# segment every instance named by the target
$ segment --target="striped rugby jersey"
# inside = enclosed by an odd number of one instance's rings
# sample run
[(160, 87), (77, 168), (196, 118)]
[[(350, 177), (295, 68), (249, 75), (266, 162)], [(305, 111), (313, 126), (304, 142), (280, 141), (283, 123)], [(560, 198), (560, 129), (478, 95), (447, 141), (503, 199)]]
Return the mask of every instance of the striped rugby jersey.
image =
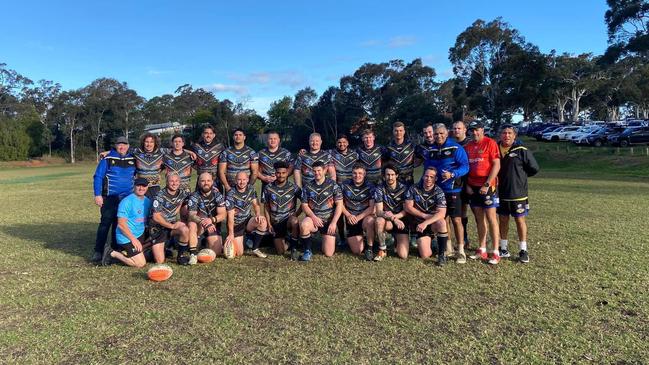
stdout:
[(190, 183), (193, 161), (190, 155), (184, 149), (180, 155), (176, 155), (172, 152), (165, 154), (163, 162), (167, 174), (176, 173), (180, 176), (181, 180), (181, 189), (186, 191), (190, 191)]
[(213, 141), (210, 145), (202, 142), (192, 144), (192, 150), (197, 155), (195, 165), (197, 171), (199, 175), (204, 172), (210, 172), (212, 175), (214, 180), (217, 181), (218, 175), (218, 168), (219, 158), (224, 148), (223, 144)]
[(227, 203), (226, 207), (228, 211), (233, 210), (235, 211), (234, 220), (234, 224), (237, 225), (243, 223), (254, 214), (253, 209), (253, 203), (257, 198), (257, 194), (253, 186), (249, 184), (243, 192), (240, 192), (235, 186), (227, 192), (226, 197)]
[(291, 154), (286, 148), (279, 147), (277, 151), (272, 152), (267, 148), (262, 149), (258, 153), (259, 170), (261, 175), (266, 176), (272, 176), (275, 174), (275, 170), (273, 166), (275, 162), (281, 161), (285, 161), (289, 166), (293, 166), (293, 159)]
[(400, 179), (405, 182), (413, 182), (414, 163), (415, 147), (410, 141), (404, 141), (402, 144), (398, 145), (393, 140), (385, 147), (385, 160), (393, 163), (400, 171), (399, 176)]
[(410, 186), (406, 194), (404, 199), (414, 201), (414, 207), (425, 214), (434, 214), (441, 208), (446, 208), (446, 202), (444, 193), (440, 187), (435, 184), (432, 189), (428, 191), (424, 190), (422, 182)]
[(401, 182), (397, 180), (397, 184), (395, 189), (390, 189), (384, 182), (375, 188), (374, 198), (376, 203), (383, 203), (383, 210), (388, 211), (394, 214), (397, 214), (403, 211), (403, 204), (407, 192), (409, 187)]
[(163, 161), (165, 154), (169, 153), (171, 149), (165, 148), (159, 148), (156, 150), (151, 152), (147, 152), (138, 147), (132, 148), (131, 153), (135, 159), (136, 165), (136, 178), (145, 178), (149, 183), (149, 187), (154, 186), (160, 186), (160, 173), (163, 166)]
[(366, 178), (370, 183), (376, 184), (380, 182), (381, 178), (381, 174), (382, 160), (385, 151), (384, 147), (377, 145), (367, 150), (363, 145), (356, 149), (359, 157), (359, 161), (366, 169)]
[(226, 201), (223, 195), (215, 188), (214, 188), (205, 195), (200, 191), (196, 191), (191, 194), (188, 199), (188, 210), (191, 212), (196, 212), (199, 217), (204, 218), (209, 218), (216, 217), (218, 213), (216, 209), (221, 207), (226, 208)]
[(252, 164), (256, 164), (258, 161), (258, 154), (251, 148), (245, 145), (241, 149), (237, 149), (233, 146), (224, 150), (219, 158), (219, 163), (227, 163), (226, 174), (226, 178), (229, 185), (233, 187), (236, 183), (236, 176), (238, 172), (245, 171), (249, 173), (249, 178), (252, 172), (251, 168)]
[(335, 207), (335, 202), (343, 199), (340, 187), (331, 178), (325, 178), (322, 184), (318, 184), (314, 181), (306, 184), (302, 190), (302, 196), (301, 198), (302, 204), (307, 204), (316, 216), (325, 221), (328, 221), (333, 215)]
[(352, 176), (352, 170), (353, 164), (357, 162), (359, 157), (357, 152), (352, 150), (347, 149), (347, 153), (344, 154), (336, 149), (332, 149), (330, 152), (336, 172), (336, 180), (339, 184), (351, 178)]
[(177, 214), (178, 210), (184, 201), (188, 194), (180, 188), (175, 195), (171, 195), (166, 188), (161, 190), (160, 190), (154, 199), (152, 205), (152, 213), (160, 213), (165, 220), (169, 223), (174, 223), (178, 221)]
[(322, 149), (315, 153), (308, 151), (303, 155), (298, 156), (295, 163), (295, 169), (299, 169), (301, 173), (303, 183), (301, 184), (304, 186), (308, 183), (312, 182), (314, 178), (312, 167), (316, 161), (321, 161), (325, 165), (325, 169), (332, 165), (331, 157), (330, 152)]
[(263, 191), (262, 190), (261, 202), (264, 203), (269, 213), (271, 224), (276, 224), (284, 221), (296, 213), (298, 201), (301, 196), (301, 189), (295, 184), (290, 181), (287, 181), (283, 186), (279, 186), (274, 182), (266, 185)]
[(341, 185), (341, 189), (343, 197), (344, 205), (348, 212), (353, 215), (359, 215), (370, 206), (370, 201), (374, 199), (374, 185), (366, 180), (359, 186), (356, 186), (350, 178)]

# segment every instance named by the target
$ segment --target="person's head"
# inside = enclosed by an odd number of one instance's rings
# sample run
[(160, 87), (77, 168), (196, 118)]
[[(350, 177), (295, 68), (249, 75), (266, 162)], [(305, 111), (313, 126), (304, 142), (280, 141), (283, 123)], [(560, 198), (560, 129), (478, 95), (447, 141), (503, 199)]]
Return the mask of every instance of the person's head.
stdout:
[(238, 128), (234, 130), (233, 134), (233, 138), (235, 145), (243, 145), (245, 142), (246, 137), (245, 133), (242, 128)]
[(177, 173), (173, 172), (166, 175), (166, 187), (171, 193), (175, 192), (179, 189), (181, 180), (180, 176)]
[(361, 164), (357, 163), (353, 165), (352, 170), (352, 178), (353, 182), (357, 185), (361, 185), (365, 179), (366, 174), (366, 170), (364, 166)]
[(142, 135), (140, 139), (140, 146), (141, 150), (145, 152), (150, 153), (158, 149), (159, 145), (159, 141), (157, 136), (151, 133), (147, 132)]
[(347, 151), (349, 144), (348, 138), (345, 134), (338, 136), (337, 140), (336, 141), (336, 147), (338, 151), (343, 152)]
[(245, 190), (248, 185), (249, 180), (249, 176), (247, 171), (239, 171), (236, 175), (236, 186), (239, 191), (241, 191)]
[(210, 144), (214, 139), (216, 134), (215, 133), (215, 129), (211, 125), (207, 125), (203, 127), (202, 135), (202, 139), (205, 143)]
[(461, 120), (453, 123), (452, 130), (453, 128), (453, 135), (455, 139), (459, 141), (463, 141), (467, 136), (466, 134), (467, 130), (466, 125), (463, 120), (462, 122)]
[(438, 123), (433, 126), (433, 132), (434, 140), (436, 144), (441, 145), (445, 143), (448, 137), (448, 131), (446, 126), (442, 123)]
[(403, 122), (399, 121), (398, 121), (393, 124), (393, 126), (392, 131), (395, 142), (396, 141), (400, 142), (404, 140), (405, 136), (405, 126)]
[(434, 142), (434, 137), (433, 126), (430, 122), (422, 129), (422, 133), (425, 141), (426, 143), (431, 144)]
[(316, 152), (320, 150), (321, 149), (322, 141), (321, 135), (315, 132), (310, 134), (309, 139), (309, 147), (312, 152)]
[(382, 171), (383, 180), (387, 185), (392, 187), (396, 185), (399, 173), (398, 169), (395, 165), (391, 163), (387, 163), (387, 164), (383, 166)]
[(431, 189), (435, 184), (437, 175), (437, 170), (433, 167), (427, 167), (424, 172), (422, 178), (424, 189), (427, 190)]
[(146, 193), (148, 189), (148, 182), (149, 181), (144, 178), (140, 177), (141, 178), (136, 178), (134, 182), (134, 194), (139, 197), (143, 197)]
[(320, 181), (324, 180), (325, 176), (325, 165), (321, 161), (317, 161), (312, 165), (312, 169), (314, 176), (314, 180), (319, 181)]
[(212, 190), (213, 186), (213, 178), (211, 173), (207, 172), (204, 172), (199, 175), (198, 180), (198, 184), (199, 182), (200, 189), (203, 193), (207, 193)]
[(484, 137), (484, 126), (481, 122), (477, 121), (476, 122), (472, 122), (469, 127), (470, 132), (473, 136), (473, 140), (477, 142), (481, 141)]
[(121, 155), (125, 155), (128, 151), (129, 147), (129, 143), (127, 138), (125, 137), (119, 137), (116, 139), (115, 146), (115, 150)]
[(273, 130), (272, 130), (267, 132), (267, 147), (272, 150), (274, 150), (278, 148), (280, 144), (280, 136), (278, 132)]
[(275, 173), (276, 183), (280, 184), (280, 185), (287, 181), (288, 177), (288, 173), (289, 167), (288, 163), (284, 161), (278, 161), (273, 164), (273, 166)]
[(173, 149), (177, 151), (181, 151), (184, 147), (184, 137), (181, 135), (177, 134), (173, 136), (171, 140)]
[(508, 124), (501, 126), (500, 133), (500, 140), (503, 146), (508, 147), (512, 146), (516, 140), (517, 132), (516, 128), (512, 125)]
[(361, 137), (363, 144), (365, 148), (374, 148), (375, 136), (374, 132), (370, 129), (365, 129), (362, 134), (362, 137)]

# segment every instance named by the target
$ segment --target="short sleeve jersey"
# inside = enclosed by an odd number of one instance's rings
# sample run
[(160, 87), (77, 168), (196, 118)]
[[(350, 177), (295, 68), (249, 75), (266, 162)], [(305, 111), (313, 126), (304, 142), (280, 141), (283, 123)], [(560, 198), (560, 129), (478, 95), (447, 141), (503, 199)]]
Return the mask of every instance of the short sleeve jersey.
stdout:
[(427, 214), (434, 214), (441, 208), (446, 208), (446, 202), (444, 192), (436, 184), (431, 190), (427, 191), (423, 188), (423, 184), (421, 182), (411, 186), (406, 193), (405, 200), (412, 201), (414, 202), (414, 207), (420, 211)]
[(317, 217), (326, 221), (332, 218), (335, 208), (335, 202), (343, 199), (340, 187), (331, 178), (327, 178), (320, 184), (318, 184), (314, 181), (306, 184), (302, 190), (302, 196), (301, 198), (302, 204), (308, 204), (309, 207)]
[(384, 183), (378, 186), (375, 190), (374, 199), (376, 203), (383, 203), (383, 210), (388, 211), (394, 214), (397, 214), (403, 211), (403, 203), (405, 199), (406, 194), (408, 190), (408, 186), (398, 181), (395, 189), (392, 189)]
[[(121, 201), (118, 208), (117, 218), (127, 218), (127, 225), (130, 231), (135, 237), (139, 237), (143, 235), (145, 230), (146, 224), (149, 216), (152, 203), (148, 197), (139, 198), (134, 194), (130, 194)], [(129, 239), (118, 226), (116, 232), (117, 243), (122, 245), (130, 242)]]
[(365, 167), (366, 171), (366, 179), (370, 182), (376, 184), (381, 180), (381, 175), (382, 159), (385, 151), (384, 147), (377, 145), (369, 149), (368, 149), (363, 146), (359, 147), (357, 151), (359, 158), (359, 162)]
[(261, 201), (267, 207), (272, 225), (284, 221), (295, 214), (297, 210), (297, 203), (301, 196), (301, 189), (296, 185), (290, 181), (287, 181), (283, 186), (279, 186), (274, 182), (266, 185), (262, 192)]
[(191, 212), (196, 212), (200, 218), (216, 217), (218, 208), (226, 208), (226, 201), (223, 195), (214, 187), (208, 194), (204, 194), (200, 191), (196, 191), (191, 194), (188, 199), (188, 210)]
[(303, 182), (303, 186), (313, 181), (314, 177), (312, 167), (314, 163), (318, 161), (322, 162), (327, 169), (332, 164), (331, 157), (329, 151), (324, 150), (320, 150), (315, 153), (308, 151), (303, 155), (301, 155), (296, 159), (295, 168), (300, 170)]
[(193, 143), (192, 148), (196, 155), (195, 166), (199, 175), (204, 172), (210, 172), (215, 180), (218, 172), (219, 155), (220, 156), (224, 148), (222, 144), (215, 141), (211, 142), (213, 143), (207, 144), (205, 142)]
[(171, 195), (166, 188), (161, 190), (160, 190), (154, 199), (152, 205), (152, 213), (160, 213), (165, 220), (170, 223), (174, 223), (178, 221), (177, 214), (178, 209), (183, 203), (188, 194), (184, 190), (180, 189), (177, 191), (175, 195)]
[(227, 211), (234, 210), (235, 213), (234, 220), (235, 225), (243, 223), (253, 215), (253, 203), (257, 198), (257, 194), (253, 186), (248, 185), (242, 193), (235, 187), (228, 191), (226, 195), (227, 205)]
[(291, 154), (286, 148), (279, 147), (277, 151), (272, 152), (267, 148), (262, 149), (258, 153), (258, 158), (260, 174), (264, 176), (272, 176), (275, 174), (274, 163), (281, 161), (286, 162), (289, 166), (293, 166), (293, 159)]
[(164, 165), (167, 174), (172, 173), (176, 173), (180, 176), (181, 180), (181, 186), (183, 190), (190, 190), (190, 183), (193, 161), (190, 155), (186, 151), (182, 151), (179, 155), (176, 155), (172, 152), (165, 154), (164, 159)]
[(431, 152), (431, 150), (434, 146), (434, 143), (428, 144), (427, 142), (423, 142), (415, 147), (415, 154), (419, 159), (423, 161), (424, 168), (426, 168), (430, 166), (429, 156)]
[(405, 140), (402, 144), (396, 144), (393, 140), (386, 146), (385, 153), (385, 159), (393, 163), (400, 171), (399, 177), (404, 181), (413, 181), (414, 161), (415, 146), (410, 142)]
[(499, 149), (497, 143), (492, 139), (488, 137), (484, 137), (480, 142), (474, 141), (470, 142), (464, 147), (467, 153), (469, 161), (469, 171), (467, 180), (469, 185), (474, 186), (480, 186), (485, 183), (493, 165), (493, 160), (499, 159)]
[(139, 148), (133, 148), (132, 153), (136, 162), (136, 177), (141, 178), (145, 178), (149, 182), (149, 186), (159, 186), (160, 182), (160, 173), (163, 163), (163, 159), (168, 149), (160, 148), (152, 152), (146, 152)]
[(348, 150), (347, 153), (342, 153), (336, 149), (330, 150), (330, 152), (335, 169), (336, 173), (336, 179), (337, 183), (341, 183), (352, 178), (352, 168), (354, 164), (358, 161), (358, 154), (356, 151)]
[(344, 207), (353, 215), (359, 215), (370, 206), (371, 200), (374, 200), (374, 184), (365, 181), (360, 186), (356, 186), (353, 181), (350, 179), (340, 185), (343, 196)]
[(235, 147), (230, 147), (223, 151), (219, 159), (219, 163), (227, 163), (226, 176), (228, 182), (231, 186), (235, 185), (237, 172), (245, 171), (251, 174), (251, 165), (258, 163), (258, 155), (253, 149), (248, 146), (245, 146), (240, 149), (236, 149)]

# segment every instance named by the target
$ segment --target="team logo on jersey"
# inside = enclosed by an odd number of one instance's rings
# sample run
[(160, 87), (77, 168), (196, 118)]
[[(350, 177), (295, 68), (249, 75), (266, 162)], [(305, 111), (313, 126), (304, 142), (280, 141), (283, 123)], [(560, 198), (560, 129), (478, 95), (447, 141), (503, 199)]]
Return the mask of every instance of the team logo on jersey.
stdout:
[(158, 208), (159, 206), (159, 202), (156, 200), (154, 200), (153, 205), (153, 207)]
[(485, 201), (485, 205), (492, 205), (493, 203), (493, 201), (489, 199), (488, 199), (486, 200)]
[(129, 166), (130, 165), (134, 165), (136, 163), (133, 161), (128, 161)]
[(514, 157), (519, 156), (514, 152), (513, 152), (509, 154), (509, 157)]
[(451, 155), (451, 151), (448, 151), (448, 150), (444, 152), (444, 155), (448, 156)]
[(517, 208), (519, 209), (516, 209), (516, 213), (520, 214), (526, 211), (524, 210), (526, 209), (521, 208)]

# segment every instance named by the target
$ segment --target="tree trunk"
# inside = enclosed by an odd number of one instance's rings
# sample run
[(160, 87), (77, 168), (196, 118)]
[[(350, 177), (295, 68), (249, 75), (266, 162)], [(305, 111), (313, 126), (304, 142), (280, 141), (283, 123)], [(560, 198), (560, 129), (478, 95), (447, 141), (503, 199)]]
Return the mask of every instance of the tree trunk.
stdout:
[(557, 107), (558, 121), (562, 124), (565, 120), (565, 107), (567, 103), (567, 101), (569, 100), (558, 97), (556, 99)]
[(70, 131), (70, 160), (73, 165), (75, 162), (75, 152), (74, 133), (74, 124), (73, 122)]

